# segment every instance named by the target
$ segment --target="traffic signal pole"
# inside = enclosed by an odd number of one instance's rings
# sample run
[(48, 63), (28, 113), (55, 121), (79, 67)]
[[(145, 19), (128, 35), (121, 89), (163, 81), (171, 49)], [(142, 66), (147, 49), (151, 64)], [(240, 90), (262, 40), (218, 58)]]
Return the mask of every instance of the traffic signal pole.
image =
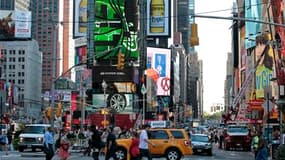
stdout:
[(232, 20), (243, 21), (252, 22), (266, 24), (277, 26), (281, 26), (281, 27), (285, 28), (285, 25), (283, 24), (276, 23), (272, 22), (270, 22), (259, 20), (245, 18), (239, 17), (227, 17), (215, 16), (211, 16), (199, 15), (193, 14), (195, 15), (189, 15), (192, 17), (197, 18), (195, 17), (200, 18), (204, 18), (215, 19), (228, 20)]

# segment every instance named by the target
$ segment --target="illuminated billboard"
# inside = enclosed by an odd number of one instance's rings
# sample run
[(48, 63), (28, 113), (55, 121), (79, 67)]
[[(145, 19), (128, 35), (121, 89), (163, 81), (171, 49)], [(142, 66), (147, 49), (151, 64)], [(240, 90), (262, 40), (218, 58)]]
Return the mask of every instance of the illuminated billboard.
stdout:
[(74, 37), (82, 37), (87, 35), (87, 0), (74, 0), (74, 24), (73, 22), (74, 28)]
[(169, 96), (170, 94), (170, 78), (171, 60), (170, 62), (171, 56), (171, 50), (169, 49), (155, 48), (147, 47), (147, 68), (155, 70), (158, 74), (159, 76), (157, 80), (154, 81), (156, 81), (156, 85), (157, 95), (162, 96)]
[(147, 35), (150, 36), (170, 36), (170, 0), (147, 0)]
[(135, 61), (139, 58), (138, 47), (138, 37), (137, 33), (138, 19), (138, 9), (137, 0), (122, 0), (118, 1), (100, 0), (96, 0), (95, 9), (95, 21), (94, 38), (95, 58), (99, 63), (103, 61), (108, 61), (111, 59), (117, 59), (117, 55), (120, 50), (125, 56), (126, 61)]
[(31, 12), (27, 11), (20, 11), (4, 10), (0, 10), (0, 40), (19, 39), (24, 39), (31, 38)]

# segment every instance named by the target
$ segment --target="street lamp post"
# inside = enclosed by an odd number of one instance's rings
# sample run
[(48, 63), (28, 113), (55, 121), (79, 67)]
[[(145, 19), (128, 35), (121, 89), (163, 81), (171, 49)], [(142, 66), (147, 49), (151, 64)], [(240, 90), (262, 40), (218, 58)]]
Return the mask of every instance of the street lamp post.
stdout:
[[(55, 101), (54, 96), (55, 90), (55, 86), (54, 82), (55, 84), (56, 72), (56, 62), (57, 46), (57, 32), (58, 24), (55, 22), (54, 21), (52, 16), (50, 15), (49, 15), (51, 23), (52, 21), (53, 29), (53, 45), (52, 62), (52, 72), (51, 89), (51, 108), (52, 110), (50, 120), (51, 118), (51, 126), (53, 130), (54, 128), (54, 113), (53, 113)], [(47, 8), (43, 8), (48, 11), (51, 9)]]
[(106, 100), (106, 96), (107, 82), (106, 84), (105, 80), (103, 80), (102, 85), (101, 83), (104, 93), (104, 113), (103, 111), (104, 115), (104, 122), (103, 123), (105, 129), (106, 127), (106, 106), (107, 108)]

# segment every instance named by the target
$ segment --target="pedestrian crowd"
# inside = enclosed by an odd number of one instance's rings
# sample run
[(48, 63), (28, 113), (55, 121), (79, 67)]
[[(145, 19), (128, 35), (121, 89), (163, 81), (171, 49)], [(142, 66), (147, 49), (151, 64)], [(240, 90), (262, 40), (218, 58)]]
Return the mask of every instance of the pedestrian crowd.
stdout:
[[(152, 142), (148, 140), (148, 130), (151, 126), (145, 123), (139, 135), (137, 130), (131, 128), (129, 129), (125, 127), (122, 130), (118, 127), (114, 127), (110, 126), (105, 128), (99, 128), (96, 126), (91, 126), (88, 128), (86, 128), (81, 132), (84, 137), (84, 142), (82, 143), (84, 148), (83, 153), (84, 156), (92, 156), (94, 160), (99, 160), (99, 156), (103, 154), (105, 155), (105, 160), (116, 160), (118, 159), (115, 153), (117, 149), (116, 139), (121, 138), (126, 138), (130, 137), (132, 139), (131, 144), (129, 149), (130, 155), (131, 160), (138, 160), (142, 158), (142, 157), (146, 157), (150, 160), (152, 159), (152, 155), (150, 153), (148, 149), (148, 144), (155, 146)], [(44, 152), (46, 156), (46, 160), (52, 160), (57, 159), (64, 160), (68, 160), (69, 156), (70, 156), (69, 149), (75, 142), (69, 138), (68, 134), (71, 132), (62, 129), (54, 133), (50, 126), (46, 131), (44, 135)]]

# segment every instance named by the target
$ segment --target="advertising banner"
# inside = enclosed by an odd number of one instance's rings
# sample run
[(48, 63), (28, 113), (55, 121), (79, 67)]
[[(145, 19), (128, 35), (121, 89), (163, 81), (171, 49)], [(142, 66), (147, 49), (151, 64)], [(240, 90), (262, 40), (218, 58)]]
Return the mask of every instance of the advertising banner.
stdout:
[(150, 36), (170, 36), (170, 0), (147, 0), (147, 35)]
[(102, 0), (96, 0), (95, 9), (95, 29), (94, 27), (95, 58), (99, 63), (103, 61), (108, 61), (111, 59), (117, 59), (118, 52), (122, 52), (125, 56), (125, 59), (135, 61), (139, 58), (138, 46), (137, 41), (138, 43), (137, 27), (138, 29), (138, 6), (137, 0), (122, 0), (118, 1)]
[(0, 40), (7, 40), (16, 39), (27, 38), (31, 38), (31, 22), (32, 24), (31, 17), (31, 12), (27, 11), (16, 11), (0, 10)]
[(86, 63), (87, 57), (87, 46), (79, 46), (81, 47), (76, 47), (75, 50), (75, 65), (78, 64), (82, 63)]
[(87, 35), (87, 4), (87, 0), (74, 0), (74, 33), (74, 37), (83, 37)]
[(132, 113), (134, 108), (133, 109), (134, 105), (133, 105), (135, 100), (133, 94), (120, 94), (117, 93), (113, 94), (93, 94), (93, 100), (92, 105), (95, 110), (102, 109), (105, 107), (108, 107), (114, 109), (116, 112), (121, 113)]
[(170, 94), (170, 71), (171, 65), (170, 61), (171, 55), (171, 51), (170, 49), (154, 48), (148, 47), (147, 50), (147, 68), (155, 70), (158, 74), (159, 76), (156, 81), (156, 85), (157, 95), (164, 96), (169, 96)]
[(122, 70), (116, 70), (118, 69), (114, 66), (107, 66), (109, 67), (103, 66), (94, 66), (93, 69), (93, 83), (100, 83), (100, 85), (103, 81), (104, 80), (107, 82), (133, 82), (138, 83), (138, 81), (139, 73), (137, 68), (125, 68)]
[[(263, 87), (266, 86), (270, 86), (270, 80), (273, 76), (274, 63), (273, 58), (273, 47), (272, 49), (271, 45), (267, 44), (268, 41), (264, 39), (270, 35), (264, 34), (263, 34), (257, 37), (257, 45), (255, 50), (256, 60), (257, 62), (260, 58), (260, 62), (257, 67), (256, 70), (255, 78), (256, 98), (264, 98), (264, 91)], [(261, 58), (262, 53), (264, 54)], [(259, 40), (260, 38), (260, 42)]]

